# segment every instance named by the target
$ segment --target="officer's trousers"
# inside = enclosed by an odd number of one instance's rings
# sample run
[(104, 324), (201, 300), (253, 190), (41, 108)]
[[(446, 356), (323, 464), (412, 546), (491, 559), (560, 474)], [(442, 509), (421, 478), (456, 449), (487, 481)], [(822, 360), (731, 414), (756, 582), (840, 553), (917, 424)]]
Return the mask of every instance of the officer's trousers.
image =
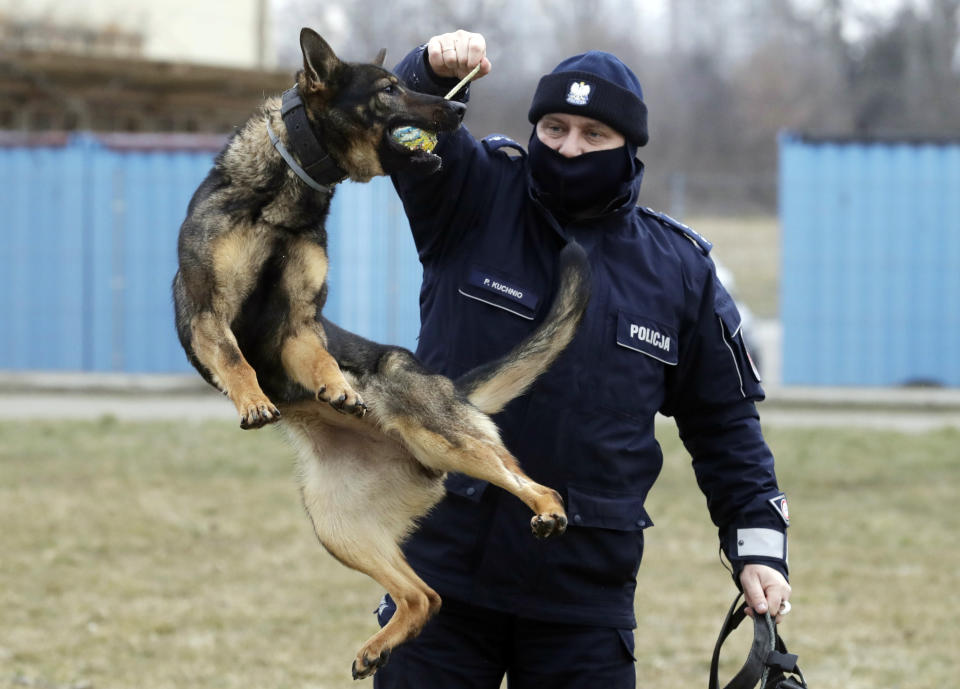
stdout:
[[(632, 630), (538, 621), (475, 606), (445, 597), (441, 610), (425, 627), (418, 637), (394, 649), (387, 665), (374, 675), (374, 689), (499, 689), (506, 674), (509, 689), (635, 689), (634, 640)], [(384, 625), (396, 608), (387, 596), (377, 614), (380, 624)]]

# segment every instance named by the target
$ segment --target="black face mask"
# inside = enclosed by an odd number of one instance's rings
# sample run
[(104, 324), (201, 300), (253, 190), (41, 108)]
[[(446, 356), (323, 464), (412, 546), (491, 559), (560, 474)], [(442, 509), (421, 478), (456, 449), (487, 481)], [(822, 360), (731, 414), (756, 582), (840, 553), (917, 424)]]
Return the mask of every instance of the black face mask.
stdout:
[(629, 193), (629, 188), (637, 174), (642, 170), (642, 165), (634, 156), (637, 148), (629, 144), (616, 148), (586, 153), (570, 158), (565, 157), (542, 142), (534, 131), (528, 145), (528, 156), (531, 172), (539, 199), (548, 209), (566, 216), (575, 217), (602, 211), (613, 201)]

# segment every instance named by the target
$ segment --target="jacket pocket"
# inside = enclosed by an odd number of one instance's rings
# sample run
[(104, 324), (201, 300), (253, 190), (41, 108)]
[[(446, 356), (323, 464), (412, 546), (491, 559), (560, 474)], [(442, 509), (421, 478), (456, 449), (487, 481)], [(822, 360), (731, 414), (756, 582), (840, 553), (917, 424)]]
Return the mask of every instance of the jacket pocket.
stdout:
[(491, 507), (481, 500), (489, 483), (452, 471), (445, 480), (446, 496), (419, 521), (418, 527), (404, 546), (404, 552), (420, 573), (437, 572), (441, 576), (454, 579), (472, 576), (482, 555), (479, 545), (485, 533), (483, 526), (489, 523)]
[(445, 481), (445, 486), (448, 493), (464, 498), (473, 502), (479, 502), (489, 483), (481, 479), (474, 478), (458, 472), (450, 472)]
[(643, 499), (632, 494), (616, 493), (609, 491), (585, 490), (568, 485), (567, 492), (567, 511), (570, 525), (578, 527), (599, 528), (620, 531), (640, 531), (653, 525), (643, 505)]
[(643, 551), (643, 530), (653, 525), (638, 496), (630, 494), (568, 486), (566, 507), (569, 520), (567, 532), (555, 544), (547, 542), (546, 563), (549, 568), (544, 574), (542, 585), (550, 586), (559, 598), (574, 601), (597, 600), (599, 604), (615, 606), (624, 600), (631, 599)]
[(597, 364), (593, 368), (601, 378), (590, 389), (596, 389), (601, 407), (626, 415), (637, 416), (654, 413), (659, 409), (664, 391), (664, 379), (667, 366), (676, 366), (679, 360), (678, 329), (669, 318), (653, 310), (640, 307), (627, 309), (614, 306), (608, 312)]

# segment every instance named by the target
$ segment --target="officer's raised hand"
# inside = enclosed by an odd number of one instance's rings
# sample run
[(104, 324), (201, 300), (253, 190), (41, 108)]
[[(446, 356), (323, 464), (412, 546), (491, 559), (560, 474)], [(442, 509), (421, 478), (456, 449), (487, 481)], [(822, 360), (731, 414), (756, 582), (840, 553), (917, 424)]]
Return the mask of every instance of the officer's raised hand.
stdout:
[(427, 48), (429, 64), (434, 73), (439, 77), (456, 78), (463, 78), (479, 63), (481, 68), (475, 78), (479, 78), (491, 72), (491, 64), (486, 55), (486, 46), (484, 38), (481, 34), (458, 30), (454, 32), (438, 35), (428, 39)]

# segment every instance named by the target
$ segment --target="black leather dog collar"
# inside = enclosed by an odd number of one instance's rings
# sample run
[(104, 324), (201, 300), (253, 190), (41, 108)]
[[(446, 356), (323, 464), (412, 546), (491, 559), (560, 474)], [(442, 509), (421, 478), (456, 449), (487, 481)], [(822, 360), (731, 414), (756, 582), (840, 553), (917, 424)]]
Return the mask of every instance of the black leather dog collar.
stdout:
[(289, 153), (271, 130), (271, 139), (274, 145), (295, 172), (311, 187), (327, 187), (337, 184), (347, 177), (346, 173), (323, 148), (311, 128), (303, 101), (299, 95), (297, 85), (283, 92), (281, 111), (281, 115), (286, 128), (290, 147), (299, 165), (289, 159)]

